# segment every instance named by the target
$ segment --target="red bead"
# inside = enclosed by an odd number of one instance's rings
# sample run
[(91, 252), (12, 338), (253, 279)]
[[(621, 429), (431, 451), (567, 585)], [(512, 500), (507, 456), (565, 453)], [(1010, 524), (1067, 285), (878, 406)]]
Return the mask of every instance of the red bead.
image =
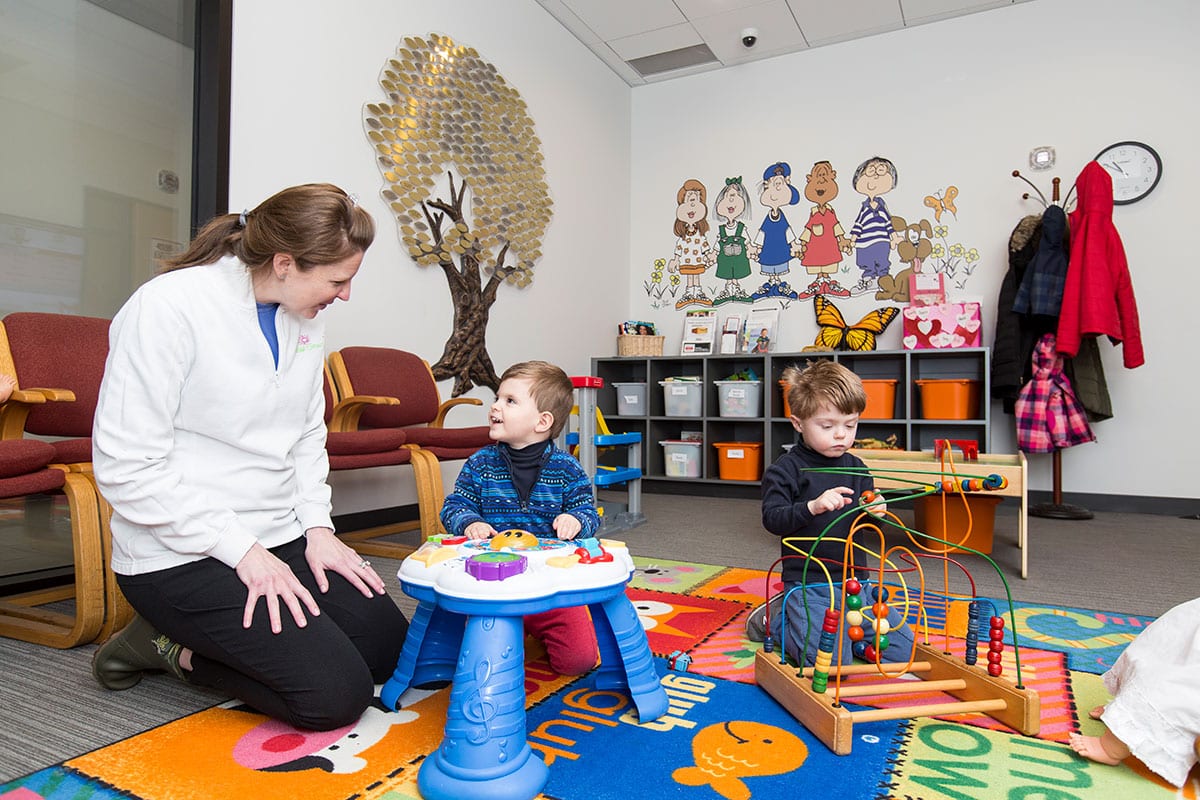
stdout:
[(861, 504), (866, 505), (875, 502), (878, 498), (877, 494), (871, 490), (867, 490), (861, 493)]
[(1002, 630), (1005, 626), (1005, 621), (1003, 617), (998, 616), (994, 616), (990, 618), (990, 627), (993, 629), (1000, 629)]
[(856, 595), (861, 591), (861, 584), (856, 578), (851, 578), (845, 581), (844, 587), (847, 594)]
[(988, 674), (994, 677), (998, 677), (1002, 674), (1003, 670), (1002, 664), (994, 663), (988, 663)]
[(998, 629), (994, 628), (989, 632), (989, 637), (991, 641), (1003, 641), (1004, 637), (1004, 633), (1003, 629)]
[(1000, 663), (1003, 657), (1003, 653), (998, 651), (990, 651), (987, 656), (988, 661), (991, 663)]
[(863, 656), (866, 661), (874, 663), (878, 661), (877, 653), (873, 645), (867, 643)]
[(992, 641), (989, 644), (989, 651), (994, 652), (1002, 653), (1004, 650), (1004, 646), (1002, 642)]

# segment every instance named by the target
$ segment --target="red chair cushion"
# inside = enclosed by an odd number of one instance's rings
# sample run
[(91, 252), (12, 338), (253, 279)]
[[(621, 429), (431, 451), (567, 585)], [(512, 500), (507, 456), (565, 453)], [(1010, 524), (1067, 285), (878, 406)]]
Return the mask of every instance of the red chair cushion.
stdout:
[(395, 397), (403, 401), (397, 406), (379, 406), (366, 409), (360, 419), (361, 426), (374, 428), (401, 427), (428, 423), (435, 419), (439, 406), (437, 387), (424, 362), (415, 354), (390, 348), (364, 347), (347, 347), (339, 351), (356, 395), (367, 395)]
[(0, 479), (0, 498), (12, 498), (28, 496), (32, 494), (49, 493), (61, 489), (65, 482), (65, 474), (62, 470), (46, 468), (15, 477)]
[(434, 447), (477, 450), (492, 443), (487, 425), (463, 428), (442, 428), (412, 427), (404, 429), (409, 442), (424, 447)]
[(405, 433), (398, 429), (373, 429), (344, 432), (331, 432), (327, 434), (326, 448), (330, 456), (339, 455), (357, 455), (381, 453), (395, 450), (402, 447), (407, 441)]
[(69, 464), (92, 462), (92, 441), (90, 437), (83, 438), (58, 440), (50, 442), (55, 451), (54, 462)]
[(330, 469), (336, 471), (405, 464), (411, 461), (411, 451), (403, 448), (384, 452), (352, 455), (329, 455)]
[[(47, 402), (30, 410), (25, 427), (27, 432), (39, 435), (71, 437), (89, 437), (108, 350), (109, 319), (37, 312), (14, 312), (4, 317), (4, 323), (21, 389), (52, 388), (72, 390), (77, 398), (74, 402)], [(91, 461), (90, 454), (83, 461)]]
[(0, 479), (6, 479), (24, 475), (44, 469), (47, 465), (55, 461), (55, 448), (50, 444), (41, 440), (29, 439), (0, 440)]

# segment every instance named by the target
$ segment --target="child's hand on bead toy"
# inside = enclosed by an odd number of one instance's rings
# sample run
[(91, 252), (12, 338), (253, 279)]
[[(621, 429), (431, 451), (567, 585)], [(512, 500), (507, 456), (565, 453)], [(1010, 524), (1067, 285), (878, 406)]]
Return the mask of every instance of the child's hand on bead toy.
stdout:
[(566, 540), (574, 539), (582, 529), (582, 525), (578, 518), (570, 514), (565, 513), (557, 515), (553, 523), (553, 527), (559, 539)]
[(854, 494), (853, 490), (847, 487), (835, 487), (825, 491), (814, 499), (809, 501), (807, 505), (810, 513), (815, 516), (826, 512), (839, 510), (853, 501), (849, 497)]
[(886, 504), (880, 503), (882, 496), (878, 493), (872, 490), (865, 490), (860, 497), (860, 502), (866, 511), (876, 516), (882, 516), (887, 510)]
[(479, 540), (486, 539), (492, 536), (496, 533), (495, 529), (489, 524), (483, 521), (479, 521), (469, 524), (463, 532), (470, 540)]

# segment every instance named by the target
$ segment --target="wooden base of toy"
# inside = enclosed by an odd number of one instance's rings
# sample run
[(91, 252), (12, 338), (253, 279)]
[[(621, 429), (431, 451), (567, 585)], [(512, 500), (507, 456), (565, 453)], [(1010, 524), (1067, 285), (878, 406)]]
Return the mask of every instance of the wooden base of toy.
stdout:
[[(853, 739), (853, 723), (981, 712), (1027, 735), (1036, 735), (1040, 729), (1040, 698), (1034, 690), (1017, 687), (1005, 678), (988, 676), (985, 667), (968, 665), (961, 659), (916, 642), (915, 660), (909, 672), (922, 678), (920, 683), (910, 680), (851, 686), (842, 684), (841, 698), (924, 692), (943, 692), (955, 697), (955, 701), (935, 704), (849, 711), (842, 705), (834, 705), (832, 684), (823, 695), (812, 691), (811, 668), (799, 675), (796, 667), (781, 662), (779, 654), (760, 651), (756, 654), (755, 671), (756, 682), (810, 731), (837, 755), (850, 755)], [(875, 665), (859, 664), (842, 667), (841, 675), (879, 674)], [(883, 665), (898, 670), (903, 665)]]

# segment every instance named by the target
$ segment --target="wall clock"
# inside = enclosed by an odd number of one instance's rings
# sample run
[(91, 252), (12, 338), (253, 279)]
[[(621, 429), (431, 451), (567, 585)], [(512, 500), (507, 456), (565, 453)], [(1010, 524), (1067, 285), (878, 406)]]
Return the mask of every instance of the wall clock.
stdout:
[(1150, 146), (1144, 143), (1135, 141), (1125, 141), (1112, 144), (1102, 150), (1094, 159), (1112, 176), (1114, 204), (1119, 205), (1129, 204), (1142, 199), (1156, 187), (1162, 175), (1162, 160), (1156, 151)]

